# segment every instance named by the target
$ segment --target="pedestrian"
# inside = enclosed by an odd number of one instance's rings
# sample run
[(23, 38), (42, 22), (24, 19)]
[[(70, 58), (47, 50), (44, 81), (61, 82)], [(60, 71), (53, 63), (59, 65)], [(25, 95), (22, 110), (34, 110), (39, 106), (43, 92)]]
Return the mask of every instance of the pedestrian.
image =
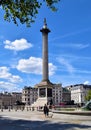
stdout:
[(44, 108), (45, 109), (43, 109), (45, 117), (49, 115), (49, 109), (47, 105), (45, 103)]

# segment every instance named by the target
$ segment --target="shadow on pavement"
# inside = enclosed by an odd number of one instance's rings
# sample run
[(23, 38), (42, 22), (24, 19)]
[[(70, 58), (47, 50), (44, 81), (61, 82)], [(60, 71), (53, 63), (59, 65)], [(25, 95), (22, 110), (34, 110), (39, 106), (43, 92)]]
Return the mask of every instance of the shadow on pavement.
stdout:
[(74, 124), (63, 122), (65, 123), (59, 122), (61, 123), (53, 123), (49, 121), (38, 121), (24, 120), (17, 120), (4, 117), (0, 117), (0, 130), (73, 130), (75, 128), (80, 129), (78, 130), (83, 129), (89, 129), (87, 128), (91, 129), (91, 126), (79, 124)]

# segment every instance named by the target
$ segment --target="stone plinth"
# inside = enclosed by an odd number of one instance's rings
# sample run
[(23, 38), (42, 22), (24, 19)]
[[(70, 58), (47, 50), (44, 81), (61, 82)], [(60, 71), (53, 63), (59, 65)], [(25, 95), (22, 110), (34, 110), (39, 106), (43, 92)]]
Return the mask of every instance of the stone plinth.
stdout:
[(34, 101), (34, 104), (31, 105), (35, 107), (44, 106), (44, 104), (49, 104), (50, 106), (50, 100), (52, 100), (52, 89), (54, 84), (52, 84), (49, 80), (47, 81), (42, 81), (34, 87), (38, 88), (38, 98), (35, 103)]

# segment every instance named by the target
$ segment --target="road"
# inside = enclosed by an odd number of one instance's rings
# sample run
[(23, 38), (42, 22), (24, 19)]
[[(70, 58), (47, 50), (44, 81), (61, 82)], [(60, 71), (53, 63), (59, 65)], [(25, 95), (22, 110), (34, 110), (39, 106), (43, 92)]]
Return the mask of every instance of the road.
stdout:
[(61, 114), (53, 113), (53, 117), (51, 119), (50, 117), (46, 118), (42, 112), (34, 111), (23, 111), (17, 110), (19, 111), (5, 111), (1, 112), (0, 110), (0, 130), (52, 130), (50, 129), (55, 130), (91, 130), (91, 116), (83, 116), (77, 115)]

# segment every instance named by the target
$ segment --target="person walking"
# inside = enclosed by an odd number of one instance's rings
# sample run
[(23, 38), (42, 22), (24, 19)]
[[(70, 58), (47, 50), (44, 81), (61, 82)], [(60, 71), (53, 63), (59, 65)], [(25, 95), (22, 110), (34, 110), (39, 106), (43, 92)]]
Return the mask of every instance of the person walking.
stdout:
[(45, 117), (47, 117), (49, 114), (49, 109), (47, 105), (45, 103), (44, 108), (45, 109), (43, 109)]

